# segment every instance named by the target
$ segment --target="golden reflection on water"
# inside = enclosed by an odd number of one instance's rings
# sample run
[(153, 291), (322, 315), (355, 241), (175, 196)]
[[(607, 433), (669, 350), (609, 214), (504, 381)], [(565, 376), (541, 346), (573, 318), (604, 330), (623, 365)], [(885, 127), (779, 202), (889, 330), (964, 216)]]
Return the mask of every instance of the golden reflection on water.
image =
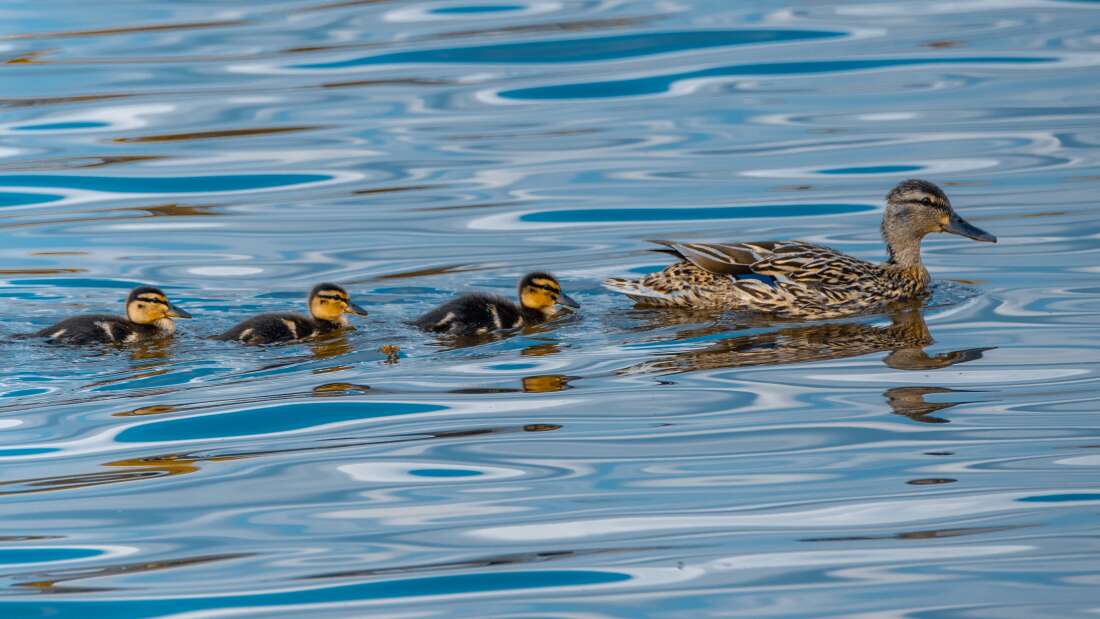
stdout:
[(981, 527), (956, 527), (939, 529), (908, 531), (899, 532), (894, 534), (878, 535), (841, 536), (817, 538), (807, 538), (798, 540), (804, 542), (841, 542), (887, 540), (920, 540), (949, 538), (976, 535), (981, 535), (1023, 528), (1020, 524), (1011, 526)]
[(23, 268), (19, 269), (0, 269), (0, 275), (47, 275), (70, 274), (86, 272), (86, 269), (76, 268)]
[(570, 388), (568, 383), (571, 378), (567, 376), (558, 374), (551, 374), (526, 377), (522, 378), (522, 389), (524, 392), (537, 393), (543, 393), (563, 391)]
[(119, 143), (147, 143), (202, 140), (267, 135), (315, 130), (321, 128), (316, 126), (284, 126), (278, 127), (240, 128), (195, 132), (155, 134), (133, 137), (118, 137), (111, 141)]
[(222, 453), (174, 453), (126, 458), (105, 462), (101, 466), (120, 470), (115, 470), (0, 481), (0, 496), (21, 495), (155, 479), (199, 472), (203, 464), (236, 461), (276, 455), (329, 451), (374, 445), (415, 442), (425, 440), (452, 439), (497, 434), (550, 432), (562, 429), (560, 424), (532, 424), (389, 435), (335, 442), (325, 441), (321, 444), (277, 449), (260, 449), (233, 451)]
[(369, 392), (371, 388), (367, 385), (339, 382), (319, 385), (313, 388), (312, 392), (314, 396), (321, 397), (331, 397), (358, 394)]
[(104, 36), (158, 31), (187, 30), (245, 25), (251, 22), (247, 20), (234, 19), (236, 20), (205, 21), (153, 24), (134, 26), (125, 26), (95, 29), (64, 31), (38, 32), (0, 35), (0, 40), (14, 40)]
[(81, 587), (65, 586), (60, 584), (74, 581), (164, 570), (180, 567), (184, 567), (254, 556), (254, 553), (222, 553), (224, 554), (202, 555), (155, 561), (135, 562), (112, 565), (16, 574), (8, 577), (15, 581), (12, 586), (33, 589), (38, 593), (53, 594), (113, 591), (117, 588), (99, 587)]
[(113, 165), (162, 160), (166, 157), (155, 155), (105, 155), (99, 156), (61, 157), (42, 159), (21, 160), (3, 163), (0, 167), (3, 170), (28, 170), (33, 171), (95, 168)]
[(520, 352), (521, 356), (542, 357), (557, 354), (561, 352), (561, 349), (559, 345), (554, 343), (544, 343), (542, 344), (537, 344), (526, 347)]
[(315, 340), (309, 340), (308, 343), (312, 357), (318, 360), (323, 360), (345, 355), (352, 352), (352, 347), (346, 336), (343, 332), (337, 332), (323, 339)]
[(137, 408), (127, 411), (113, 413), (112, 416), (121, 417), (157, 415), (175, 412), (179, 409), (175, 406), (169, 405), (152, 405)]

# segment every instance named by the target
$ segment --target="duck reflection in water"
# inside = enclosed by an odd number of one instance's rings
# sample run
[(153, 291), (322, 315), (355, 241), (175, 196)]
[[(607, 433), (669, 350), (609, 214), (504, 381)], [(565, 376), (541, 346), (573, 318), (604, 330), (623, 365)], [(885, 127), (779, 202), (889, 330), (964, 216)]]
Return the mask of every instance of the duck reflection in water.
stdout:
[(932, 413), (957, 406), (963, 402), (929, 402), (925, 400), (926, 395), (964, 393), (966, 392), (943, 387), (925, 386), (908, 386), (888, 389), (883, 394), (894, 413), (922, 423), (932, 423), (936, 424), (949, 423), (948, 419), (932, 415)]
[(751, 366), (787, 364), (847, 358), (888, 351), (883, 361), (890, 368), (909, 370), (925, 370), (942, 368), (980, 358), (990, 348), (972, 348), (930, 355), (923, 349), (935, 342), (921, 313), (919, 302), (892, 307), (888, 313), (891, 323), (885, 327), (856, 322), (814, 324), (728, 338), (701, 349), (676, 353), (621, 369), (620, 374), (656, 373), (661, 374)]
[(313, 359), (320, 360), (328, 359), (344, 355), (352, 352), (352, 347), (346, 336), (343, 332), (337, 332), (322, 338), (309, 341), (309, 346)]

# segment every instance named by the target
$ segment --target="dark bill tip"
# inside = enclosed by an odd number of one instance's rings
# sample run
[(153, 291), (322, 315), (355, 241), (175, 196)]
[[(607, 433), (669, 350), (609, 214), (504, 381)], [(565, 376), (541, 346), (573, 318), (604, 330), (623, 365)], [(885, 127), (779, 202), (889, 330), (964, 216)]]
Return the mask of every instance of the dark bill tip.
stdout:
[(368, 316), (368, 312), (363, 308), (353, 303), (349, 302), (348, 301), (347, 310), (352, 313), (361, 316)]
[(996, 243), (997, 237), (971, 224), (956, 214), (952, 216), (944, 230), (945, 232), (962, 236), (978, 241)]
[(567, 294), (562, 293), (558, 299), (558, 303), (567, 307), (574, 308), (578, 308), (580, 307), (579, 303)]
[(173, 317), (189, 319), (194, 317), (190, 313), (184, 310), (173, 304), (169, 304), (169, 316)]

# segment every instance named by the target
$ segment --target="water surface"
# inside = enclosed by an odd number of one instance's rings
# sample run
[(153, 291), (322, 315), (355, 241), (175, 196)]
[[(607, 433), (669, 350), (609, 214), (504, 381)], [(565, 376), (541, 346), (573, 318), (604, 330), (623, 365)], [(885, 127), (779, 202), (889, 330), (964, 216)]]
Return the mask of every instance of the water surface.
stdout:
[[(262, 2), (25, 3), (0, 9), (0, 440), (0, 608), (4, 617), (390, 616), (395, 617), (1091, 617), (1100, 606), (1098, 549), (1100, 228), (1095, 214), (1100, 176), (1100, 4), (1085, 2), (910, 3), (614, 2), (600, 0), (291, 2)], [(826, 323), (773, 324), (731, 315), (643, 311), (599, 287), (600, 278), (652, 272), (666, 261), (645, 239), (748, 240), (799, 237), (879, 260), (881, 196), (910, 175), (940, 182), (964, 217), (1000, 237), (996, 246), (946, 236), (927, 240), (924, 256), (939, 285), (926, 306)], [(401, 323), (458, 291), (482, 289), (509, 295), (522, 272), (551, 268), (583, 306), (578, 314), (527, 332), (473, 343), (426, 339)], [(76, 312), (118, 311), (128, 288), (154, 282), (193, 315), (173, 342), (84, 352), (7, 338)], [(202, 339), (252, 312), (303, 309), (305, 291), (324, 280), (342, 282), (371, 313), (354, 331), (322, 341), (255, 349)]]

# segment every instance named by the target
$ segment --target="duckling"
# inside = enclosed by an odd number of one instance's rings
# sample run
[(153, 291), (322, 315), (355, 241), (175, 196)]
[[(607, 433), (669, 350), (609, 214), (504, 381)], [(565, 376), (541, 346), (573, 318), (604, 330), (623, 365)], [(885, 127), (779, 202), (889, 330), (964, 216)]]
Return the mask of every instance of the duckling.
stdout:
[(416, 318), (412, 324), (426, 331), (459, 335), (482, 335), (494, 331), (509, 329), (545, 322), (557, 314), (557, 304), (572, 308), (580, 307), (578, 303), (562, 291), (560, 283), (552, 275), (542, 272), (534, 272), (525, 276), (519, 283), (519, 305), (498, 296), (481, 293), (471, 293), (460, 296)]
[(152, 286), (139, 286), (130, 292), (125, 305), (126, 316), (102, 315), (81, 315), (72, 317), (34, 333), (33, 336), (46, 338), (53, 343), (83, 345), (99, 343), (131, 343), (171, 336), (176, 328), (172, 318), (192, 318), (191, 314), (170, 303), (163, 291)]
[(294, 341), (336, 331), (348, 326), (348, 321), (344, 314), (349, 313), (367, 317), (368, 312), (350, 301), (348, 294), (343, 287), (329, 283), (322, 283), (312, 289), (308, 298), (310, 317), (288, 313), (275, 313), (263, 314), (246, 319), (224, 333), (213, 338), (225, 341), (238, 341), (245, 344), (264, 344)]
[(785, 319), (817, 319), (834, 318), (879, 308), (892, 301), (920, 297), (929, 291), (931, 278), (921, 259), (921, 241), (927, 234), (942, 232), (963, 236), (977, 241), (996, 243), (996, 237), (968, 223), (955, 211), (945, 193), (932, 182), (912, 178), (898, 184), (888, 193), (881, 228), (888, 255), (887, 262), (877, 264), (856, 258), (826, 247), (800, 241), (773, 241), (734, 243), (688, 243), (653, 241), (665, 247), (657, 250), (675, 256), (679, 260), (659, 272), (634, 280), (611, 278), (604, 281), (605, 287), (624, 294), (643, 306), (695, 309), (717, 309), (766, 314)]

